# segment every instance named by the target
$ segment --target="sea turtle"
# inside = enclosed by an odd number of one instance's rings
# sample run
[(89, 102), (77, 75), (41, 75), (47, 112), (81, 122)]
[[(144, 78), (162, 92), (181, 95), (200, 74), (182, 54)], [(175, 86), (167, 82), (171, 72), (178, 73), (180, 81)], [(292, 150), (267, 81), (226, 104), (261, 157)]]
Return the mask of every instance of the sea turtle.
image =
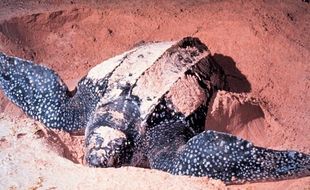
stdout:
[(40, 121), (50, 128), (62, 129), (68, 132), (74, 132), (80, 130), (85, 130), (85, 138), (86, 162), (92, 167), (117, 167), (125, 165), (148, 167), (165, 171), (177, 175), (208, 176), (229, 183), (252, 181), (285, 179), (289, 177), (308, 176), (310, 172), (310, 155), (294, 151), (279, 151), (258, 147), (247, 141), (228, 134), (204, 129), (207, 108), (213, 92), (226, 86), (225, 75), (220, 67), (213, 59), (206, 45), (196, 38), (187, 37), (178, 42), (161, 42), (147, 43), (107, 60), (91, 69), (87, 75), (81, 79), (75, 91), (69, 92), (68, 88), (56, 73), (46, 67), (15, 57), (0, 53), (0, 86), (7, 97), (31, 117)]

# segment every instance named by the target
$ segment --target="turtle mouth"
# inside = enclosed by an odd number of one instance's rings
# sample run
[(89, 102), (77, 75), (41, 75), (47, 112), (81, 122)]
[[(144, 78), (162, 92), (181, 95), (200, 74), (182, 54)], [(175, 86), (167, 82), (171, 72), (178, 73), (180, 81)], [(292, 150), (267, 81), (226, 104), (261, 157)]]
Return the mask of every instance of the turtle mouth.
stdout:
[(90, 150), (87, 156), (86, 155), (86, 160), (87, 164), (91, 167), (105, 168), (108, 167), (121, 167), (122, 165), (120, 158), (121, 158), (121, 154), (120, 154), (116, 152), (110, 148), (105, 148), (101, 149), (94, 149)]

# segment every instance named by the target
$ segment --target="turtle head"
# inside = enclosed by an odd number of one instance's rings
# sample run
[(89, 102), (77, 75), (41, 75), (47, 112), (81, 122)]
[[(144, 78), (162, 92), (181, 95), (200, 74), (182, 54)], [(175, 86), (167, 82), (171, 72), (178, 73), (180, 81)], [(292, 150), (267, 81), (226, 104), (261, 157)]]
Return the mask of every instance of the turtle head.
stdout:
[(130, 143), (127, 139), (126, 135), (120, 130), (105, 126), (97, 128), (89, 134), (86, 134), (86, 161), (89, 166), (96, 167), (120, 167), (127, 160), (129, 155), (128, 152), (130, 149)]

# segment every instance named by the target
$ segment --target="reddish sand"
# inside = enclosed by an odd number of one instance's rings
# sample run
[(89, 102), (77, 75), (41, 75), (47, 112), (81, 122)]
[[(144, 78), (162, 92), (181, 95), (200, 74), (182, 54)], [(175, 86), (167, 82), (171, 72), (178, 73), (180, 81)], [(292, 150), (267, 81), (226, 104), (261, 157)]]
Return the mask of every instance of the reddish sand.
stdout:
[[(229, 92), (222, 91), (217, 93), (210, 105), (206, 128), (228, 132), (252, 141), (261, 146), (278, 149), (293, 149), (310, 153), (310, 69), (309, 65), (310, 51), (309, 29), (310, 11), (309, 3), (300, 0), (284, 1), (280, 0), (268, 1), (189, 1), (185, 0), (159, 1), (104, 1), (100, 2), (76, 0), (62, 2), (58, 1), (36, 0), (21, 1), (13, 0), (0, 1), (0, 50), (9, 54), (26, 58), (46, 65), (56, 70), (72, 90), (81, 77), (87, 73), (90, 68), (106, 59), (131, 48), (145, 41), (157, 41), (178, 40), (185, 36), (196, 36), (207, 44), (215, 58), (222, 66), (228, 75), (228, 82), (231, 88)], [(79, 164), (83, 159), (82, 136), (75, 136), (45, 129), (41, 124), (25, 118), (24, 114), (0, 93), (0, 109), (2, 113), (0, 121), (0, 164), (0, 189), (69, 189), (103, 189), (134, 189), (138, 188), (155, 189), (226, 189), (310, 189), (310, 177), (276, 182), (256, 183), (233, 186), (224, 186), (221, 182), (202, 178), (178, 177), (152, 170), (128, 167), (117, 169), (91, 169)]]

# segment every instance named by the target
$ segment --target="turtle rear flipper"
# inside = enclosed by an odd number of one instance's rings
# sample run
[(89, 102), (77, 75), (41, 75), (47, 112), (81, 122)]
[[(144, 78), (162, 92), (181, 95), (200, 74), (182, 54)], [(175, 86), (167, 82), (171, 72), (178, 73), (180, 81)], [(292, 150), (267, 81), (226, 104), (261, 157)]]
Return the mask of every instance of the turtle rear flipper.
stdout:
[[(84, 126), (79, 123), (82, 119), (78, 117), (82, 115), (81, 110), (79, 97), (71, 98), (72, 95), (65, 84), (57, 74), (56, 72), (46, 67), (15, 57), (8, 56), (4, 53), (0, 53), (0, 87), (8, 98), (26, 113), (33, 118), (38, 120), (45, 124), (48, 127), (62, 129), (70, 132)], [(82, 93), (79, 89), (77, 93)]]
[[(156, 136), (156, 139), (147, 142), (153, 145), (149, 153), (152, 168), (163, 170), (176, 175), (207, 176), (215, 179), (219, 179), (227, 183), (242, 183), (246, 181), (263, 181), (284, 179), (297, 177), (310, 176), (310, 155), (294, 151), (279, 151), (257, 147), (247, 141), (228, 134), (212, 131), (205, 131), (195, 136), (185, 143), (187, 135), (178, 135), (174, 136), (172, 131), (176, 128), (172, 125), (160, 127), (161, 132), (157, 132), (153, 131), (154, 135), (150, 134), (151, 139)], [(170, 138), (157, 144), (158, 139), (166, 139)], [(158, 135), (163, 136), (158, 138)]]

